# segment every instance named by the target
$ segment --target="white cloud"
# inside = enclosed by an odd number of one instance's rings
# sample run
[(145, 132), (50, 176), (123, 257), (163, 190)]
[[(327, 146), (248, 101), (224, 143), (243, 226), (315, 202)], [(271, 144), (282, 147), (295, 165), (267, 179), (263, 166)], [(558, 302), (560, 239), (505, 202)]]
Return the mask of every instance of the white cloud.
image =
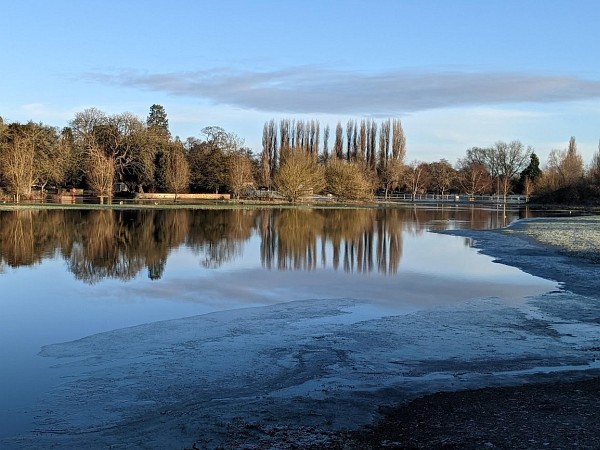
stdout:
[(113, 84), (198, 99), (214, 104), (229, 105), (262, 112), (285, 113), (384, 115), (406, 113), (440, 108), (523, 103), (546, 103), (581, 100), (600, 97), (600, 81), (571, 76), (533, 75), (516, 73), (496, 73), (392, 71), (376, 73), (336, 70), (307, 66), (300, 66), (286, 69), (269, 71), (254, 71), (229, 68), (167, 73), (144, 73), (132, 70), (115, 73), (88, 73), (83, 77), (87, 80), (105, 84)]

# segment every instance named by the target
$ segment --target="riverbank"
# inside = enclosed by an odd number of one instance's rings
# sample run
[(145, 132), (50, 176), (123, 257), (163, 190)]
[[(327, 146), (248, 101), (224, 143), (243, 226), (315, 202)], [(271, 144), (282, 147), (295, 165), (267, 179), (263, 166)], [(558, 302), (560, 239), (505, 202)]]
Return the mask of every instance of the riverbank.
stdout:
[[(100, 203), (90, 198), (79, 198), (74, 202), (41, 202), (25, 201), (20, 203), (0, 202), (0, 211), (4, 211), (48, 209), (118, 209), (233, 209), (256, 208), (312, 208), (333, 209), (356, 208), (405, 208), (409, 207), (424, 208), (449, 207), (469, 208), (478, 207), (495, 209), (502, 208), (502, 204), (493, 202), (448, 201), (394, 200), (380, 198), (372, 201), (353, 201), (343, 202), (333, 201), (328, 198), (320, 197), (295, 203), (291, 203), (281, 199), (262, 200), (252, 199), (219, 199), (190, 201), (183, 199), (174, 200), (169, 198), (162, 198), (141, 200), (123, 199), (116, 198)], [(507, 210), (523, 208), (550, 216), (562, 216), (571, 213), (575, 216), (586, 214), (600, 214), (600, 207), (564, 205), (558, 204), (513, 203), (504, 205)]]

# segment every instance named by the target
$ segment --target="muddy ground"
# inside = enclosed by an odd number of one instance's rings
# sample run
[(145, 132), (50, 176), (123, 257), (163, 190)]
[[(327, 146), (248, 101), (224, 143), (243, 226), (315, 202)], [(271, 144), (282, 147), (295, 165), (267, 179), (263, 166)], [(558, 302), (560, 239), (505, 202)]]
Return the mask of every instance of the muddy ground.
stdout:
[[(382, 410), (383, 419), (374, 425), (350, 432), (326, 432), (311, 428), (264, 427), (247, 423), (224, 448), (336, 450), (407, 449), (594, 449), (600, 448), (600, 410), (597, 406), (600, 401), (600, 379), (592, 375), (571, 374), (575, 378), (585, 378), (577, 381), (552, 381), (505, 387), (486, 388), (453, 392), (441, 392), (420, 397), (399, 406)], [(190, 449), (200, 449), (202, 444), (194, 444)]]

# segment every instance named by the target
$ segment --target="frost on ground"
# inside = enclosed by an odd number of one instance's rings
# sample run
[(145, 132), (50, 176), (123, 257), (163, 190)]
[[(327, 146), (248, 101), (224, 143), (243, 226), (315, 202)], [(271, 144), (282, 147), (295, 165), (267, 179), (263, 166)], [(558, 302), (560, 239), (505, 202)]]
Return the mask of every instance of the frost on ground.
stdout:
[(556, 220), (536, 221), (534, 226), (526, 226), (526, 221), (524, 227), (518, 227), (527, 235), (544, 244), (550, 245), (571, 256), (584, 258), (596, 263), (600, 262), (600, 229), (599, 222), (597, 217), (576, 217), (578, 218)]
[[(568, 252), (576, 251), (558, 243), (560, 231), (571, 232), (573, 225), (556, 219), (520, 223), (506, 230), (452, 232), (475, 239), (475, 245), (501, 262), (562, 283), (566, 289), (543, 293), (520, 303), (493, 296), (447, 307), (439, 307), (397, 316), (363, 317), (363, 302), (353, 299), (306, 300), (266, 307), (224, 312), (118, 330), (44, 348), (41, 354), (55, 360), (57, 369), (70, 373), (37, 411), (36, 428), (31, 434), (0, 442), (0, 448), (173, 449), (186, 448), (286, 448), (290, 440), (304, 447), (327, 447), (335, 430), (358, 428), (377, 419), (380, 406), (396, 404), (429, 392), (514, 384), (545, 379), (582, 377), (600, 372), (600, 309), (598, 305), (597, 263)], [(581, 228), (597, 227), (600, 222), (594, 219)], [(557, 247), (541, 246), (535, 239)]]

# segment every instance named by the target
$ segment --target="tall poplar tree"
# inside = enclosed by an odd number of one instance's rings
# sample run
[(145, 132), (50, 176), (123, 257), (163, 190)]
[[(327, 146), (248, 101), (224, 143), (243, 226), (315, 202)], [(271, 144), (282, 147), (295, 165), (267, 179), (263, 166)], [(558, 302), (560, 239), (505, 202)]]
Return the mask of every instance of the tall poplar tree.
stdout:
[(343, 130), (342, 126), (340, 122), (338, 122), (336, 126), (336, 130), (334, 146), (334, 152), (335, 156), (339, 159), (343, 159)]
[(330, 128), (327, 124), (324, 130), (323, 141), (323, 160), (326, 161), (329, 159), (329, 151), (328, 144), (330, 132)]

